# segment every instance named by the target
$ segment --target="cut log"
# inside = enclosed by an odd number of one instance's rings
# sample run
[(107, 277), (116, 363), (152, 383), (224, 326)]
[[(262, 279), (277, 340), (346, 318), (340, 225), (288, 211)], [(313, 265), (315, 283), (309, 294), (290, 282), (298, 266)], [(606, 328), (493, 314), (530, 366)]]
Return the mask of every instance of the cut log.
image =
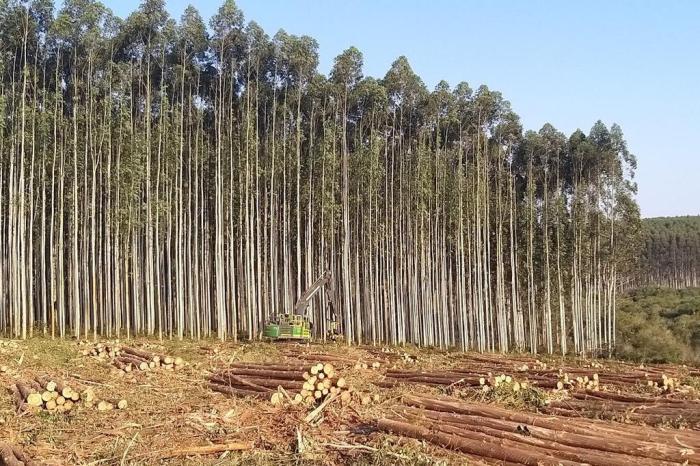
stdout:
[(547, 465), (556, 466), (573, 466), (579, 463), (558, 459), (519, 448), (507, 447), (495, 442), (466, 440), (454, 435), (431, 431), (427, 428), (392, 419), (380, 419), (377, 426), (382, 430), (396, 434), (430, 442), (472, 455), (531, 466)]
[[(230, 385), (234, 382), (238, 385), (246, 387), (249, 390), (264, 392), (270, 392), (274, 389), (267, 387), (263, 386), (249, 381), (241, 377), (231, 374), (227, 374), (226, 378), (222, 379), (218, 377), (210, 377), (210, 381), (220, 384), (226, 385)], [(223, 383), (219, 382), (220, 379)]]
[(301, 381), (294, 381), (281, 379), (263, 378), (254, 378), (250, 377), (236, 376), (229, 374), (222, 375), (214, 375), (209, 377), (209, 380), (223, 385), (240, 386), (246, 386), (253, 389), (253, 385), (262, 387), (267, 390), (271, 389), (275, 389), (279, 386), (291, 390), (299, 390), (303, 388), (304, 383)]
[[(410, 418), (419, 422), (421, 418), (436, 422), (431, 428), (458, 435), (468, 435), (469, 431), (481, 432), (492, 437), (496, 436), (533, 445), (543, 446), (556, 452), (565, 451), (579, 455), (578, 459), (572, 455), (565, 459), (604, 466), (616, 464), (623, 466), (633, 461), (643, 464), (655, 464), (656, 460), (673, 459), (680, 462), (677, 458), (692, 459), (686, 455), (682, 455), (678, 448), (673, 448), (657, 443), (636, 442), (628, 440), (621, 440), (614, 437), (597, 435), (593, 432), (588, 436), (550, 430), (527, 425), (528, 436), (516, 435), (509, 435), (523, 426), (518, 423), (480, 417), (435, 412), (417, 409), (410, 409), (406, 411)], [(446, 425), (457, 426), (457, 431), (452, 427), (445, 429)], [(613, 462), (614, 457), (619, 461)]]
[(214, 383), (210, 383), (209, 388), (213, 391), (221, 393), (235, 396), (240, 397), (251, 397), (262, 398), (266, 397), (266, 392), (262, 392), (258, 391), (235, 388), (228, 386), (221, 385)]
[(8, 444), (0, 443), (0, 465), (5, 466), (25, 466), (25, 463), (16, 457), (12, 447)]
[(302, 371), (286, 371), (270, 369), (263, 369), (235, 368), (221, 371), (216, 375), (221, 375), (230, 374), (240, 376), (263, 378), (272, 378), (277, 379), (292, 380), (296, 381), (301, 380), (307, 380), (309, 379), (304, 379)]
[(122, 352), (147, 361), (151, 361), (153, 357), (152, 353), (134, 348), (130, 347), (123, 347), (121, 350)]

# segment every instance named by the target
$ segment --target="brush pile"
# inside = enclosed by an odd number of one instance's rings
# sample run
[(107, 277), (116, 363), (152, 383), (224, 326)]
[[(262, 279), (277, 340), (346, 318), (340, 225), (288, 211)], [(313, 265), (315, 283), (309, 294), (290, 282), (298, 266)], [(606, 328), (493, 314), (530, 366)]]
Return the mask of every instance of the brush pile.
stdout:
[(344, 402), (349, 402), (352, 397), (351, 392), (345, 379), (339, 375), (335, 368), (331, 363), (318, 362), (311, 365), (295, 364), (282, 365), (274, 364), (235, 363), (229, 368), (218, 372), (208, 377), (210, 390), (226, 394), (243, 397), (249, 396), (258, 398), (269, 399), (272, 404), (279, 405), (288, 402), (292, 404), (303, 404), (309, 406), (319, 404), (332, 397), (339, 397)]
[(697, 432), (676, 430), (672, 431), (592, 420), (537, 415), (481, 404), (457, 402), (453, 400), (406, 396), (393, 416), (378, 420), (378, 429), (399, 435), (410, 437), (462, 452), (491, 464), (562, 465), (586, 464), (604, 466), (613, 466), (665, 464), (700, 464), (700, 436)]
[(13, 341), (9, 340), (4, 340), (0, 339), (0, 353), (3, 353), (10, 352), (18, 348), (18, 344)]
[(490, 373), (488, 378), (483, 377), (478, 380), (484, 392), (489, 392), (493, 390), (503, 391), (517, 393), (528, 388), (528, 382), (524, 381), (518, 381), (514, 376), (502, 374), (494, 377)]
[(115, 343), (97, 343), (91, 348), (83, 350), (83, 354), (87, 356), (92, 356), (102, 361), (110, 361), (119, 370), (122, 375), (134, 371), (150, 371), (158, 369), (171, 370), (178, 370), (184, 367), (185, 363), (180, 357), (174, 357), (166, 355), (162, 355), (145, 350), (120, 345), (118, 341)]
[(36, 463), (29, 458), (23, 451), (22, 449), (17, 446), (1, 442), (0, 443), (0, 466), (34, 466)]

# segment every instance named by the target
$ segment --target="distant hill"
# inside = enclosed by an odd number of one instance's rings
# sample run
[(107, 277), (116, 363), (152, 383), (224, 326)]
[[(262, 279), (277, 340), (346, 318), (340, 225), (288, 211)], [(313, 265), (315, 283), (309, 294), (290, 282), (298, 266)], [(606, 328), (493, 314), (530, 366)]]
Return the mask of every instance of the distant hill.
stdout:
[(660, 217), (644, 219), (642, 230), (644, 246), (640, 266), (640, 271), (637, 285), (651, 285), (675, 288), (696, 287), (700, 286), (700, 216), (683, 216), (681, 217)]

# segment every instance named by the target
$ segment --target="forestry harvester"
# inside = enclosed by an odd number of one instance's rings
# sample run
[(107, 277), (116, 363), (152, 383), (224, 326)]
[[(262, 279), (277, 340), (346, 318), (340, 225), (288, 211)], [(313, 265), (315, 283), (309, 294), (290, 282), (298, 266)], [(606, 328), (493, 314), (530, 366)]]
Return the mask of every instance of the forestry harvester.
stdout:
[(283, 340), (296, 340), (307, 341), (311, 339), (311, 332), (312, 324), (308, 315), (308, 308), (313, 297), (323, 288), (326, 293), (327, 302), (329, 310), (327, 323), (328, 331), (327, 338), (334, 340), (341, 338), (342, 336), (339, 332), (339, 327), (335, 317), (335, 311), (332, 287), (331, 285), (332, 275), (330, 271), (326, 271), (323, 275), (314, 282), (300, 297), (295, 305), (292, 313), (286, 313), (279, 315), (277, 319), (266, 324), (263, 332), (263, 336), (274, 341)]

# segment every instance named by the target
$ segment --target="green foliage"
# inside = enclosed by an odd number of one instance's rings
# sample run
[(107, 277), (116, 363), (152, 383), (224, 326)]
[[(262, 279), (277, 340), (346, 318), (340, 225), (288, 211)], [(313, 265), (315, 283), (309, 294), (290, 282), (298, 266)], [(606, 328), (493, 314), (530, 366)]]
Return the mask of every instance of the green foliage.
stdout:
[(617, 318), (618, 337), (616, 353), (622, 358), (645, 362), (700, 361), (700, 288), (683, 289), (679, 290), (664, 288), (643, 288), (629, 293), (618, 301)]

